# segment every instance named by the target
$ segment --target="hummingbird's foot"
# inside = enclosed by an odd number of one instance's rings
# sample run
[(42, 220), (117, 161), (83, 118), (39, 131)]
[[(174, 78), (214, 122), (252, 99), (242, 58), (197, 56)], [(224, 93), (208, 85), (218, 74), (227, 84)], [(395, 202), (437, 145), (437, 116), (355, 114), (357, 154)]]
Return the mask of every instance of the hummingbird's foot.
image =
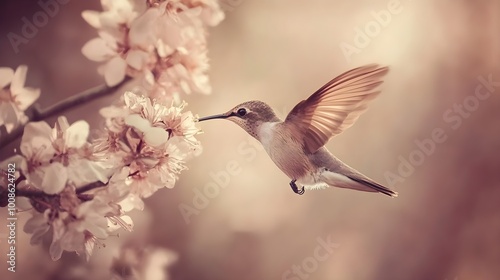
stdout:
[(290, 184), (291, 187), (294, 192), (295, 193), (301, 195), (303, 195), (305, 192), (305, 190), (303, 186), (302, 187), (300, 190), (298, 188), (295, 182), (296, 182), (296, 179), (295, 179), (291, 181)]

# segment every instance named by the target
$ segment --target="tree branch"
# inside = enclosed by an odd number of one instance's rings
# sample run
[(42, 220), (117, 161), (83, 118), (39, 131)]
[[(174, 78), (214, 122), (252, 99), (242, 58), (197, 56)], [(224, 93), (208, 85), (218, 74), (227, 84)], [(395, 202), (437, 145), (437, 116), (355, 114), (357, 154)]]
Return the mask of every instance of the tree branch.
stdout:
[(76, 189), (76, 193), (78, 194), (82, 194), (93, 189), (102, 187), (107, 186), (107, 183), (103, 183), (100, 181), (96, 181), (98, 182), (91, 183)]
[(121, 82), (117, 86), (109, 87), (105, 85), (101, 85), (84, 91), (75, 95), (69, 97), (49, 107), (44, 110), (40, 110), (37, 103), (24, 111), (28, 118), (27, 123), (17, 127), (9, 134), (1, 135), (0, 141), (2, 148), (19, 138), (23, 133), (25, 125), (30, 122), (35, 121), (40, 121), (61, 113), (67, 110), (87, 103), (98, 98), (114, 93), (119, 88), (132, 78), (127, 77)]
[[(40, 190), (30, 187), (25, 188), (15, 188), (15, 195), (18, 197), (24, 197), (32, 199), (54, 197), (58, 195), (53, 195), (47, 194)], [(76, 189), (76, 193), (79, 199), (83, 201), (87, 201), (93, 199), (93, 195), (85, 193), (94, 189), (107, 186), (107, 183), (103, 183), (99, 181), (91, 183)], [(0, 185), (0, 207), (6, 207), (8, 203), (8, 191), (6, 187)]]

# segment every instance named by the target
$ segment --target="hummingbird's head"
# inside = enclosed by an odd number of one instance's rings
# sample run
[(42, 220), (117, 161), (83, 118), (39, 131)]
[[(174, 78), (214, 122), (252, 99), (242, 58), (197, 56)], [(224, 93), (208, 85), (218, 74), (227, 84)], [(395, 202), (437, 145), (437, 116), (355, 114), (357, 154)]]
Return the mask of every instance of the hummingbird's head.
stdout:
[(263, 123), (268, 122), (276, 122), (281, 121), (276, 115), (271, 107), (265, 103), (261, 101), (247, 101), (236, 106), (227, 112), (222, 114), (205, 117), (199, 119), (199, 121), (203, 121), (213, 119), (226, 119), (231, 121), (237, 124), (250, 134), (256, 138), (257, 138), (257, 130), (259, 126)]

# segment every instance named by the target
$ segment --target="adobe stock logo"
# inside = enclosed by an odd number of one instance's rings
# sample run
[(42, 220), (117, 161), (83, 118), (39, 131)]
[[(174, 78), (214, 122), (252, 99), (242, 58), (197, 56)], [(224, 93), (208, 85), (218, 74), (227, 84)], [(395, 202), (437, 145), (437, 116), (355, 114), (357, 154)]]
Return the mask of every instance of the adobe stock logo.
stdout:
[(41, 10), (34, 13), (31, 20), (26, 17), (22, 17), (21, 20), (23, 23), (21, 30), (21, 35), (11, 32), (7, 33), (7, 37), (15, 53), (19, 53), (19, 46), (22, 44), (27, 44), (29, 40), (35, 37), (38, 33), (39, 29), (43, 27), (48, 24), (50, 18), (52, 18), (56, 16), (60, 10), (60, 6), (68, 3), (71, 0), (49, 0), (47, 1), (41, 0), (37, 2), (41, 9)]
[(405, 157), (401, 155), (398, 156), (399, 164), (397, 168), (394, 172), (390, 171), (385, 172), (386, 183), (389, 187), (393, 187), (398, 183), (402, 183), (415, 172), (417, 167), (422, 165), (427, 159), (435, 153), (439, 146), (448, 140), (451, 131), (459, 129), (462, 125), (473, 113), (479, 109), (480, 105), (491, 97), (500, 87), (500, 80), (493, 80), (493, 73), (486, 76), (477, 76), (478, 83), (473, 93), (468, 94), (460, 103), (455, 103), (444, 111), (442, 115), (443, 122), (448, 125), (436, 127), (431, 131), (430, 136), (423, 139), (416, 139), (414, 142), (416, 147)]
[(314, 273), (319, 267), (320, 263), (325, 261), (335, 252), (333, 251), (341, 245), (331, 241), (330, 236), (327, 236), (327, 238), (323, 238), (319, 237), (316, 239), (318, 245), (314, 249), (312, 255), (303, 259), (300, 265), (292, 265), (290, 269), (286, 270), (282, 275), (282, 280), (301, 280), (308, 279), (310, 275)]
[(354, 28), (355, 33), (352, 44), (345, 42), (341, 42), (339, 46), (344, 56), (349, 63), (353, 54), (360, 54), (362, 50), (368, 47), (374, 38), (378, 36), (382, 31), (382, 30), (390, 25), (394, 17), (403, 11), (403, 7), (400, 0), (390, 0), (387, 4), (385, 9), (377, 11), (371, 11), (372, 20), (368, 21), (364, 26)]

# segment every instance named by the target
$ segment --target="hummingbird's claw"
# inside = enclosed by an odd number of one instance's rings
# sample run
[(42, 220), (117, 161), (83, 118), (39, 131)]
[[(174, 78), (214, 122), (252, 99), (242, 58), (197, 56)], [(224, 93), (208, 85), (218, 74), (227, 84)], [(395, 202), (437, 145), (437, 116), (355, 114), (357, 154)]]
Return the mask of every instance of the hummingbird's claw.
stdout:
[(305, 190), (303, 186), (302, 186), (301, 190), (297, 192), (297, 194), (302, 195), (305, 193)]
[(305, 192), (305, 190), (303, 186), (302, 187), (300, 190), (298, 188), (296, 184), (295, 185), (296, 179), (295, 179), (291, 181), (290, 184), (291, 187), (294, 192), (295, 193), (301, 195), (303, 195)]

